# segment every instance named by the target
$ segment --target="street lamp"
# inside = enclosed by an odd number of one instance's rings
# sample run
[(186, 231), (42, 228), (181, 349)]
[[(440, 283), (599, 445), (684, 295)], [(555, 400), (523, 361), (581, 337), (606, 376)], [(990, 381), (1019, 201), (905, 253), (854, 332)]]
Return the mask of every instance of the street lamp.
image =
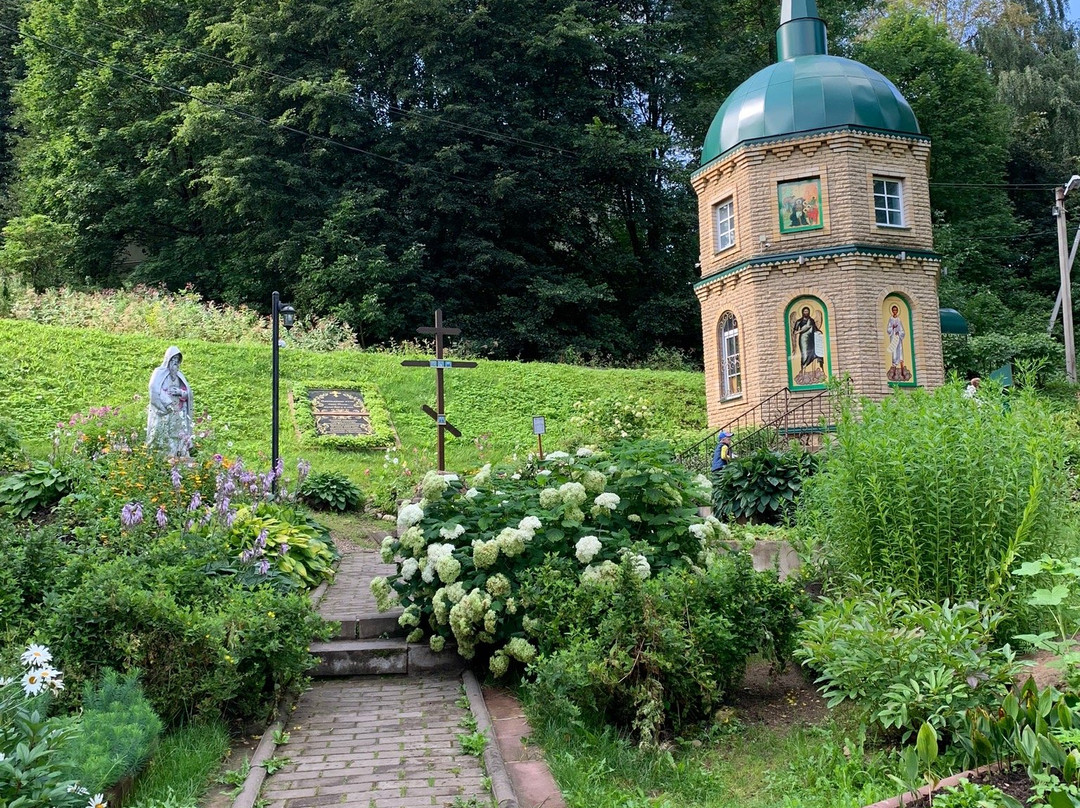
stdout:
[(280, 346), (279, 333), (279, 316), (286, 329), (290, 330), (295, 323), (296, 311), (291, 305), (281, 305), (279, 293), (275, 290), (272, 295), (272, 439), (271, 468), (274, 473), (271, 484), (271, 490), (276, 493), (277, 485), (276, 469), (279, 456), (279, 350)]

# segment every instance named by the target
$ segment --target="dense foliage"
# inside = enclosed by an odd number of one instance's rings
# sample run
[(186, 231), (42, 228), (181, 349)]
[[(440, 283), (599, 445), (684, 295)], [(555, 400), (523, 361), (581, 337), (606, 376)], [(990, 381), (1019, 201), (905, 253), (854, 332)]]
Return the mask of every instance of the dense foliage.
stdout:
[(79, 414), (58, 430), (52, 463), (63, 469), (73, 488), (41, 527), (30, 521), (8, 522), (0, 533), (6, 558), (4, 595), (0, 600), (0, 628), (7, 637), (34, 635), (48, 643), (67, 671), (72, 686), (94, 679), (108, 666), (126, 673), (139, 668), (146, 694), (156, 713), (170, 723), (199, 712), (243, 718), (259, 717), (311, 663), (307, 645), (324, 630), (304, 591), (330, 576), (335, 553), (323, 529), (281, 499), (289, 494), (283, 483), (274, 497), (270, 495), (276, 474), (248, 472), (240, 460), (201, 452), (199, 460), (171, 462), (136, 442), (139, 431), (105, 408), (92, 415)]
[(790, 520), (794, 514), (796, 501), (805, 481), (818, 467), (816, 456), (799, 448), (791, 448), (782, 452), (764, 448), (735, 458), (719, 473), (713, 475), (712, 505), (715, 513), (723, 519), (740, 519), (769, 524), (778, 524)]
[(643, 580), (627, 558), (607, 576), (580, 576), (573, 559), (550, 559), (529, 574), (524, 598), (540, 654), (530, 671), (536, 680), (530, 687), (532, 698), (544, 703), (547, 713), (561, 711), (575, 720), (584, 717), (626, 728), (643, 744), (655, 743), (664, 731), (679, 733), (696, 723), (712, 721), (714, 713), (741, 680), (749, 657), (759, 653), (783, 667), (792, 651), (798, 619), (806, 603), (796, 587), (779, 582), (774, 572), (755, 572), (748, 553), (722, 551), (705, 553), (699, 566), (667, 569)]
[(824, 600), (815, 615), (800, 625), (800, 645), (794, 656), (819, 675), (818, 681), (830, 707), (850, 701), (876, 726), (909, 737), (926, 721), (938, 730), (960, 731), (967, 709), (997, 705), (1020, 669), (1009, 647), (995, 648), (994, 635), (1003, 615), (983, 611), (974, 603), (959, 605), (912, 600), (896, 590), (858, 592), (845, 598)]
[(1064, 502), (1064, 446), (1056, 417), (1031, 394), (1012, 395), (1007, 406), (999, 390), (986, 382), (976, 398), (967, 398), (958, 385), (948, 385), (932, 393), (921, 391), (890, 397), (879, 403), (846, 404), (837, 425), (836, 440), (821, 471), (808, 480), (800, 517), (840, 573), (861, 576), (869, 585), (900, 588), (913, 598), (993, 603), (1011, 610), (1020, 609), (1012, 590), (1024, 582), (1011, 577), (1011, 568), (1048, 550), (1060, 536)]

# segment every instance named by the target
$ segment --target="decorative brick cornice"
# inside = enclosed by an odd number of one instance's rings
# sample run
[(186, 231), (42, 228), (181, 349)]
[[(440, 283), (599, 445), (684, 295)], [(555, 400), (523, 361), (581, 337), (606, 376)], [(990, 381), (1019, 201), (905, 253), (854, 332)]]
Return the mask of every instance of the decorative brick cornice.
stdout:
[(941, 258), (939, 254), (929, 251), (906, 249), (898, 249), (871, 245), (850, 244), (832, 247), (758, 256), (707, 276), (693, 284), (695, 291), (710, 285), (722, 279), (742, 272), (748, 269), (794, 263), (798, 263), (800, 259), (804, 259), (804, 263), (815, 259), (849, 255), (862, 255), (898, 258), (903, 254), (907, 258), (935, 262), (940, 262)]

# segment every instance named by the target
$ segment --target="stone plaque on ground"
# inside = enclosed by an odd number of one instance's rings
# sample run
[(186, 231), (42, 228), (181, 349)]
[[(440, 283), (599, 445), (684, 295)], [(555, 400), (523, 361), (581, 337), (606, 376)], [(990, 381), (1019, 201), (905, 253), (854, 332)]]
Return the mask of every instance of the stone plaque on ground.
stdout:
[(372, 434), (371, 419), (360, 391), (337, 389), (318, 389), (307, 391), (312, 405), (313, 415), (317, 431), (320, 436), (355, 436)]

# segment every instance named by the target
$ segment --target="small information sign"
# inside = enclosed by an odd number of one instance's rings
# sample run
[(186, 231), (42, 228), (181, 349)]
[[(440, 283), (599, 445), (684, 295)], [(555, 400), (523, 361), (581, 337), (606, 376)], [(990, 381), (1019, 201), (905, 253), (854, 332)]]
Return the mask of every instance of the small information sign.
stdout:
[(322, 436), (358, 436), (372, 434), (371, 417), (365, 405), (361, 392), (356, 390), (308, 390), (308, 396), (312, 406), (312, 412), (318, 434)]

